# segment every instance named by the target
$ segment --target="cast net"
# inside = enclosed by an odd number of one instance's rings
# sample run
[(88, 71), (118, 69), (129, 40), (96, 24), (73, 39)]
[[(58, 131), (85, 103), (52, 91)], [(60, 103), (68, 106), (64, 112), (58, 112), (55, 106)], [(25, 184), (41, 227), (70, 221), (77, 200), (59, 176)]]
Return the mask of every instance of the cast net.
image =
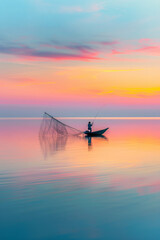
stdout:
[(41, 136), (53, 134), (56, 135), (79, 135), (83, 133), (79, 130), (63, 123), (55, 118), (49, 114), (48, 113), (44, 113), (42, 122), (40, 130), (40, 134)]

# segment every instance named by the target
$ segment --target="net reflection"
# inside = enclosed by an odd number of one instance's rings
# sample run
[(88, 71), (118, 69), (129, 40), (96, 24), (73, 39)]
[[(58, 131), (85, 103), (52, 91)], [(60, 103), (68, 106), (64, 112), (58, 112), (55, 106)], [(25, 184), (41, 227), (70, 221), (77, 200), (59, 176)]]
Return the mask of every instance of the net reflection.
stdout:
[(67, 141), (68, 137), (67, 135), (61, 136), (63, 135), (47, 134), (48, 135), (39, 134), (40, 145), (45, 159), (54, 154), (55, 152), (65, 150), (65, 148)]
[(51, 133), (43, 134), (45, 133), (40, 131), (39, 136), (40, 145), (41, 147), (44, 158), (45, 159), (49, 158), (50, 156), (54, 154), (58, 151), (62, 151), (66, 150), (66, 145), (75, 144), (81, 145), (83, 144), (87, 146), (87, 142), (88, 144), (88, 151), (92, 151), (96, 145), (99, 146), (99, 143), (106, 142), (108, 142), (108, 138), (105, 136), (90, 137), (84, 136), (86, 137), (80, 136), (68, 136), (68, 135), (52, 134)]

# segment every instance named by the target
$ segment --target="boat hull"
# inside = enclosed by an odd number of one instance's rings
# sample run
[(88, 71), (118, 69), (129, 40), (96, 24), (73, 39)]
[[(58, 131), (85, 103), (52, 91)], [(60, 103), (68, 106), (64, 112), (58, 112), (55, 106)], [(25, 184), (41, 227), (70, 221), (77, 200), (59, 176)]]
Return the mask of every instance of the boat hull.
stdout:
[(87, 136), (100, 136), (104, 134), (109, 128), (107, 128), (105, 129), (92, 132), (87, 131), (83, 133)]

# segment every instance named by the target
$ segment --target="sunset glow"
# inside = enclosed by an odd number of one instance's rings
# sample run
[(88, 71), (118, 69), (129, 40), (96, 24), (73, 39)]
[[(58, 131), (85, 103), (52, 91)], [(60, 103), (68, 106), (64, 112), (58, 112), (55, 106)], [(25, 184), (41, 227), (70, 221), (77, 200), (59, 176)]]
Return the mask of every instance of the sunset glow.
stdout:
[[(48, 0), (20, 1), (17, 0), (12, 3), (3, 2), (0, 11), (0, 19), (2, 23), (0, 29), (1, 33), (0, 46), (0, 97), (1, 117), (10, 116), (26, 116), (30, 112), (32, 116), (38, 117), (44, 109), (44, 106), (49, 107), (50, 111), (59, 114), (53, 105), (58, 104), (58, 108), (61, 113), (68, 109), (68, 115), (73, 116), (72, 111), (74, 111), (75, 103), (82, 109), (85, 104), (85, 109), (79, 114), (75, 113), (75, 116), (86, 115), (94, 115), (94, 109), (91, 113), (89, 110), (95, 106), (102, 106), (107, 104), (110, 109), (114, 105), (113, 115), (106, 107), (103, 116), (119, 116), (118, 108), (121, 108), (121, 114), (125, 116), (131, 116), (126, 107), (134, 109), (134, 116), (159, 116), (160, 96), (160, 69), (159, 71), (160, 57), (159, 10), (160, 4), (157, 0), (147, 2), (141, 1), (127, 1), (121, 0), (116, 3), (109, 1), (75, 1), (71, 0), (67, 1), (52, 1)], [(19, 108), (20, 103), (28, 107), (25, 111)], [(7, 105), (12, 110), (6, 113), (5, 109)], [(144, 109), (143, 113), (139, 114), (138, 108)], [(35, 109), (38, 104), (39, 110), (35, 114)]]

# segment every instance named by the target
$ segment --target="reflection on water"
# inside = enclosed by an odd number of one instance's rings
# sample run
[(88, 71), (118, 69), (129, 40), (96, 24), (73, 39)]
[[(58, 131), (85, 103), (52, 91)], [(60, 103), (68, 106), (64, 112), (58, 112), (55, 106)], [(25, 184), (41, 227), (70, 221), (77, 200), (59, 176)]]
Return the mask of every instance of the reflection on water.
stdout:
[[(152, 239), (159, 240), (160, 206), (160, 125), (158, 120), (128, 120), (130, 121), (122, 120), (97, 120), (96, 123), (97, 129), (103, 129), (108, 125), (110, 129), (103, 138), (95, 137), (91, 138), (79, 137), (56, 136), (51, 134), (46, 136), (39, 134), (40, 121), (36, 120), (16, 120), (12, 121), (0, 121), (0, 210), (1, 214), (0, 219), (0, 231), (2, 240), (9, 240), (11, 239), (22, 240), (81, 239), (85, 240), (96, 239), (100, 240), (104, 239), (117, 240), (117, 239), (136, 240), (143, 239), (148, 240)], [(66, 123), (77, 128), (85, 129), (88, 120), (66, 120)]]
[(97, 138), (103, 140), (108, 140), (106, 136), (102, 135), (98, 136), (91, 137), (93, 136), (84, 136), (84, 134), (78, 135), (72, 135), (65, 133), (65, 131), (58, 131), (54, 128), (58, 128), (58, 130), (62, 126), (60, 125), (59, 127), (59, 125), (55, 127), (55, 122), (53, 127), (51, 124), (52, 120), (52, 118), (46, 118), (44, 117), (41, 124), (39, 132), (39, 139), (42, 151), (45, 159), (56, 152), (56, 151), (65, 150), (65, 147), (67, 143), (67, 139), (69, 138), (73, 143), (73, 140), (77, 141), (80, 139), (87, 139), (88, 141), (88, 149), (89, 151), (92, 150), (92, 140), (93, 138)]
[(40, 131), (39, 135), (39, 139), (41, 148), (45, 159), (54, 154), (55, 152), (65, 150), (65, 147), (67, 143), (68, 137), (70, 141), (74, 141), (83, 140), (87, 139), (88, 143), (88, 149), (89, 151), (92, 150), (93, 144), (92, 145), (93, 140), (91, 139), (95, 138), (99, 138), (102, 141), (108, 141), (108, 138), (105, 136), (90, 137), (86, 136), (87, 137), (81, 136), (72, 136), (56, 134), (42, 134)]
[(86, 139), (88, 139), (88, 149), (89, 151), (92, 150), (92, 145), (93, 147), (92, 143), (92, 139), (94, 138), (98, 138), (102, 140), (104, 139), (104, 140), (108, 141), (108, 138), (106, 136), (102, 135), (100, 136), (94, 136), (94, 137), (89, 136), (85, 136)]
[(45, 135), (41, 134), (41, 132), (40, 131), (39, 138), (41, 147), (44, 157), (45, 158), (46, 158), (51, 155), (55, 153), (56, 151), (60, 151), (65, 150), (65, 147), (67, 142), (68, 136), (66, 135), (61, 135), (49, 134)]

